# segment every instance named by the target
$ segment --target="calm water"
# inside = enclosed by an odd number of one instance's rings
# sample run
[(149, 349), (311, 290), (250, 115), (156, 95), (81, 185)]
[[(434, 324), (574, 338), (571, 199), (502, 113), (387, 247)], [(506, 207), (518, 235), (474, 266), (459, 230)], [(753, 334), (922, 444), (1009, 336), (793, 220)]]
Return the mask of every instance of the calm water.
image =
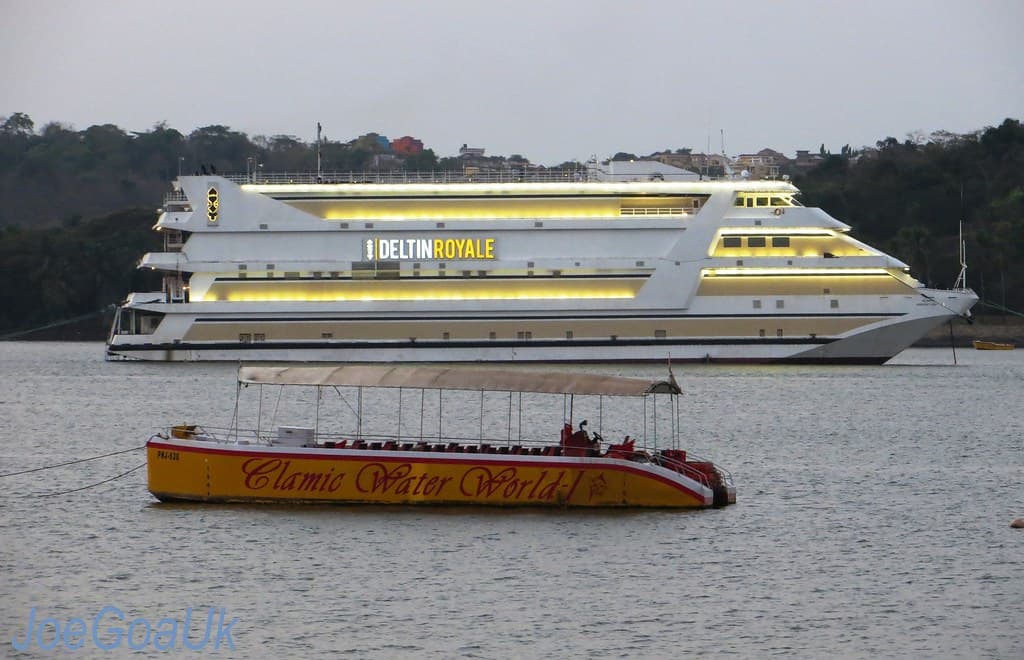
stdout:
[[(106, 605), (118, 606), (129, 619), (184, 618), (185, 608), (226, 607), (236, 650), (220, 649), (218, 657), (457, 657), (624, 656), (992, 658), (1024, 658), (1024, 531), (1008, 527), (1024, 511), (1024, 352), (958, 351), (955, 367), (949, 350), (910, 350), (885, 367), (675, 367), (682, 389), (688, 448), (716, 460), (734, 473), (740, 503), (726, 509), (695, 512), (580, 512), (519, 510), (161, 505), (146, 492), (144, 470), (76, 494), (42, 497), (112, 477), (143, 462), (141, 452), (0, 480), (0, 656), (15, 655), (10, 639), (24, 634), (32, 606), (40, 617), (92, 619)], [(234, 365), (103, 363), (101, 344), (0, 343), (0, 474), (140, 446), (159, 426), (188, 420), (227, 425), (234, 405)], [(608, 373), (660, 376), (659, 368), (615, 366)], [(76, 657), (104, 656), (89, 641)], [(25, 655), (67, 656), (64, 648)]]

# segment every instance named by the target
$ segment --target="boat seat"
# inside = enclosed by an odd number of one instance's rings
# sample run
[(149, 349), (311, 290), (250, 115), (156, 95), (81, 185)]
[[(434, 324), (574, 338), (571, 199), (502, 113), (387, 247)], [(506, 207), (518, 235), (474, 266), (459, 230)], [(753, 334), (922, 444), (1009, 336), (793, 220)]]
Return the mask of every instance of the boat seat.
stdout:
[(374, 442), (370, 444), (369, 448), (372, 450), (379, 450), (383, 447), (381, 442)]
[(479, 447), (479, 453), (493, 453), (493, 449), (491, 444), (486, 443), (482, 443)]
[(345, 448), (347, 444), (347, 438), (346, 440), (342, 440), (335, 443), (335, 448)]
[(509, 454), (510, 452), (509, 447), (507, 446), (502, 446), (497, 449), (497, 453), (500, 454)]
[(398, 444), (394, 441), (388, 441), (384, 443), (383, 448), (385, 450), (397, 450)]
[(400, 448), (404, 451), (409, 451), (413, 449), (413, 443), (403, 443)]
[(529, 449), (529, 453), (532, 455), (541, 455), (542, 453), (542, 448), (540, 447), (533, 447)]
[(479, 449), (476, 445), (466, 446), (465, 451), (467, 453), (479, 453)]
[(523, 449), (523, 447), (519, 445), (516, 445), (511, 448), (510, 453), (513, 454), (521, 454)]

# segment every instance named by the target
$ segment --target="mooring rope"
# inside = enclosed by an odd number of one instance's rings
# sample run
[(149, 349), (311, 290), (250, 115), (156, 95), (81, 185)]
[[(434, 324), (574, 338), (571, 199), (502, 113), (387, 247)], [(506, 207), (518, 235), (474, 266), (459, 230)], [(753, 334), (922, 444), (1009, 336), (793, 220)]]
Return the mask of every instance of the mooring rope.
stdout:
[(116, 476), (91, 484), (79, 488), (68, 490), (42, 494), (33, 496), (31, 497), (50, 497), (69, 494), (85, 490), (108, 483), (123, 477), (143, 467), (147, 464), (144, 462)]
[(1024, 317), (1024, 313), (1019, 312), (1001, 305), (994, 303), (992, 303), (982, 299), (983, 300), (979, 300), (979, 304), (983, 306), (992, 308), (1010, 314), (1021, 317)]
[(44, 470), (62, 467), (99, 459), (130, 452), (145, 448), (145, 445), (128, 449), (76, 460), (66, 462), (58, 464), (39, 467), (10, 473), (0, 474), (0, 478), (32, 473)]
[(78, 322), (107, 312), (115, 307), (114, 305), (109, 305), (101, 309), (91, 312), (73, 317), (49, 323), (32, 328), (14, 331), (6, 334), (0, 335), (0, 341), (5, 341), (51, 328), (58, 327)]

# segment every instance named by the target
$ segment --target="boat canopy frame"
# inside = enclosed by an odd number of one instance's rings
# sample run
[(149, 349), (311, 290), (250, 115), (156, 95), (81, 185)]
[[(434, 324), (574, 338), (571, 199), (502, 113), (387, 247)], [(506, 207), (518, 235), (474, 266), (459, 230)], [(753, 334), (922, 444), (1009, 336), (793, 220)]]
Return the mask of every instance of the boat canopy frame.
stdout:
[(238, 382), (242, 384), (433, 389), (454, 390), (612, 396), (645, 396), (651, 394), (683, 394), (671, 371), (669, 380), (661, 381), (615, 376), (561, 372), (546, 372), (447, 367), (392, 366), (378, 365), (335, 365), (331, 366), (243, 366), (239, 367)]
[[(313, 437), (323, 438), (320, 427), (321, 389), (326, 388), (336, 390), (355, 415), (355, 430), (341, 435), (353, 435), (355, 440), (373, 439), (377, 434), (367, 434), (363, 426), (363, 388), (398, 390), (398, 429), (376, 440), (468, 441), (473, 439), (446, 435), (443, 428), (444, 391), (478, 392), (480, 396), (480, 441), (500, 442), (499, 437), (484, 438), (484, 397), (487, 393), (508, 395), (506, 443), (547, 444), (545, 440), (528, 440), (523, 437), (523, 394), (561, 395), (563, 399), (562, 424), (574, 425), (574, 397), (598, 397), (597, 435), (604, 434), (604, 397), (641, 399), (643, 403), (641, 441), (643, 450), (659, 448), (658, 415), (658, 395), (669, 395), (670, 432), (669, 447), (679, 449), (681, 425), (678, 397), (682, 392), (670, 368), (668, 381), (574, 372), (547, 372), (487, 369), (463, 366), (441, 367), (421, 366), (347, 365), (286, 366), (239, 366), (236, 386), (235, 411), (225, 436), (241, 439), (239, 400), (243, 389), (255, 384), (260, 390), (255, 437), (256, 441), (272, 444), (272, 438), (263, 436), (263, 385), (278, 386), (279, 393), (270, 427), (275, 427), (281, 391), (288, 386), (315, 387), (317, 391)], [(419, 389), (420, 393), (419, 433), (402, 434), (403, 391)], [(437, 390), (437, 434), (425, 430), (424, 396), (427, 390)], [(357, 389), (355, 408), (347, 400), (339, 388)], [(513, 441), (513, 410), (516, 415), (516, 437)]]

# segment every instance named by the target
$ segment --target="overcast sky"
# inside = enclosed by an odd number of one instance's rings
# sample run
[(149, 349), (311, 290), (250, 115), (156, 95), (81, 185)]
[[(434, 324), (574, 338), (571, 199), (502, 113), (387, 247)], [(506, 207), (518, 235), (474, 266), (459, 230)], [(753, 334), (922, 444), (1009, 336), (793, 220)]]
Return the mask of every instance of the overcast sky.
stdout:
[(454, 155), (462, 144), (486, 148), (488, 155), (522, 154), (536, 163), (551, 164), (626, 151), (642, 155), (665, 148), (723, 149), (731, 155), (772, 147), (792, 156), (795, 150), (870, 145), (889, 135), (902, 139), (914, 131), (968, 132), (1024, 115), (1024, 0), (805, 1), (571, 0), (290, 1), (0, 0), (0, 117), (25, 111), (37, 126), (57, 120), (79, 129), (110, 122), (130, 131), (145, 131), (161, 120), (185, 134), (200, 126), (220, 123), (253, 136), (287, 134), (312, 142), (318, 120), (331, 140), (347, 140), (367, 132), (418, 137), (440, 156)]

